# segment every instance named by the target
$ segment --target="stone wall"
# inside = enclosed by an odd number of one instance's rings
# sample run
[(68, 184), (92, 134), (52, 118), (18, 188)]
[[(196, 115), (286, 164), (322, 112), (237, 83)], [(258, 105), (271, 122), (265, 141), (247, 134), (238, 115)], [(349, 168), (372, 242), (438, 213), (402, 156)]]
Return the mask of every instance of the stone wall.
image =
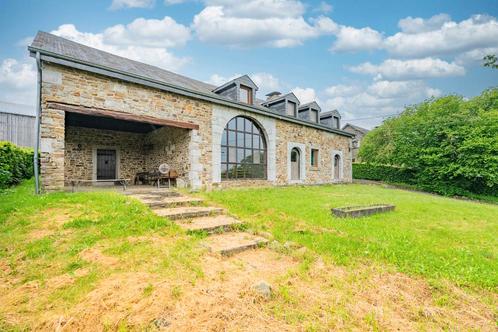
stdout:
[(187, 180), (190, 171), (189, 154), (189, 149), (190, 137), (189, 130), (179, 128), (167, 127), (163, 127), (150, 133), (145, 136), (145, 148), (147, 155), (145, 162), (145, 167), (147, 171), (157, 170), (160, 164), (167, 163), (172, 169), (177, 171), (180, 178)]
[(117, 152), (117, 176), (120, 178), (126, 178), (133, 181), (136, 173), (145, 170), (145, 162), (147, 155), (143, 153), (145, 135), (143, 134), (78, 127), (67, 126), (65, 136), (65, 154), (64, 171), (65, 185), (69, 185), (71, 179), (86, 180), (95, 180), (96, 173), (96, 149), (115, 149)]
[[(302, 150), (301, 158), (304, 158), (304, 177), (299, 181), (295, 181), (295, 183), (311, 184), (319, 184), (336, 182), (333, 178), (333, 152), (338, 151), (342, 152), (343, 160), (343, 170), (340, 182), (352, 182), (350, 142), (350, 138), (300, 125), (281, 121), (277, 121), (277, 168), (276, 184), (280, 185), (293, 183), (289, 181), (290, 155), (291, 146), (295, 146)], [(313, 168), (311, 165), (311, 148), (319, 149), (318, 166)]]
[[(83, 128), (81, 140), (71, 126), (65, 131), (64, 112), (47, 108), (47, 102), (61, 102), (165, 119), (196, 123), (200, 130), (188, 130), (167, 127), (148, 134), (110, 134), (100, 130), (93, 132), (93, 145), (113, 145), (130, 147), (129, 152), (124, 152), (122, 164), (134, 165), (132, 169), (122, 168), (120, 176), (132, 178), (137, 171), (153, 169), (164, 161), (176, 169), (194, 189), (210, 189), (213, 184), (218, 187), (274, 184), (281, 185), (289, 184), (289, 143), (301, 146), (303, 150), (304, 166), (303, 178), (297, 183), (316, 184), (333, 182), (332, 151), (342, 153), (343, 168), (341, 181), (351, 182), (351, 165), (350, 138), (305, 126), (214, 104), (103, 76), (61, 66), (43, 63), (41, 141), (41, 172), (43, 189), (47, 191), (62, 189), (64, 181), (72, 177), (91, 179), (91, 172), (83, 166), (91, 160), (83, 143), (91, 141), (86, 135), (91, 132)], [(221, 183), (219, 177), (221, 132), (228, 121), (236, 115), (244, 115), (252, 118), (259, 123), (265, 132), (268, 150), (268, 181), (249, 180)], [(310, 155), (312, 146), (319, 149), (319, 167), (310, 167)], [(80, 151), (78, 147), (78, 141), (83, 142)]]
[(52, 101), (94, 107), (135, 114), (152, 116), (161, 119), (167, 119), (198, 124), (200, 129), (189, 131), (190, 140), (189, 145), (189, 163), (188, 176), (190, 183), (197, 187), (205, 186), (211, 182), (211, 128), (212, 104), (207, 102), (185, 97), (151, 88), (79, 70), (52, 64), (43, 63), (42, 84), (42, 111), (41, 134), (42, 143), (41, 156), (42, 165), (41, 170), (42, 188), (46, 191), (59, 190), (63, 188), (64, 182), (64, 152), (65, 148), (64, 137), (64, 112), (47, 108), (47, 102)]

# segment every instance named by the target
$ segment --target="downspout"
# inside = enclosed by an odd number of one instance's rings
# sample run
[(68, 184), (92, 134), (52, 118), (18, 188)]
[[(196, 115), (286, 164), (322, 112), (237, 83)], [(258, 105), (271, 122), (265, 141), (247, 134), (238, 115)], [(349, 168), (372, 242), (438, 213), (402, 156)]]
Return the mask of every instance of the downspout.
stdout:
[(40, 194), (39, 181), (39, 171), (38, 167), (39, 163), (40, 134), (41, 107), (41, 91), (42, 71), (41, 66), (40, 53), (36, 51), (37, 75), (37, 90), (36, 121), (35, 125), (36, 141), (34, 151), (34, 164), (35, 186), (35, 190), (36, 194)]

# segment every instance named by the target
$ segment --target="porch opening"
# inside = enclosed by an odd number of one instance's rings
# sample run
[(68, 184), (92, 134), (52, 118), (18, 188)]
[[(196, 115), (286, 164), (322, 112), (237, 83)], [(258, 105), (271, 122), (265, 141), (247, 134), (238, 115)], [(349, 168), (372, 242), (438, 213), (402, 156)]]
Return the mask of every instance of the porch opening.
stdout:
[[(154, 184), (158, 181), (171, 184), (184, 186), (189, 184), (189, 145), (191, 138), (191, 129), (159, 124), (139, 122), (134, 119), (129, 120), (65, 111), (65, 128), (64, 181), (66, 186), (73, 185), (75, 181), (88, 185), (105, 182), (109, 185), (120, 185), (119, 181), (114, 182), (113, 179), (126, 179), (131, 184), (143, 185)], [(168, 165), (168, 172), (164, 175), (164, 166), (161, 173), (158, 167), (163, 164)]]

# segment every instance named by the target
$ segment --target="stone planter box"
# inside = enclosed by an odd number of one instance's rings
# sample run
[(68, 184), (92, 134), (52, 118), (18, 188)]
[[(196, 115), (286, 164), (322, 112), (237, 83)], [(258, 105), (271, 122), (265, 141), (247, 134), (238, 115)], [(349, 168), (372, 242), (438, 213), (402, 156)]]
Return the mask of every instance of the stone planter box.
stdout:
[(332, 209), (332, 214), (337, 217), (344, 218), (348, 217), (355, 218), (361, 217), (384, 212), (392, 211), (395, 209), (395, 205), (381, 204), (374, 204), (376, 205), (362, 206), (352, 206), (348, 207), (336, 208)]

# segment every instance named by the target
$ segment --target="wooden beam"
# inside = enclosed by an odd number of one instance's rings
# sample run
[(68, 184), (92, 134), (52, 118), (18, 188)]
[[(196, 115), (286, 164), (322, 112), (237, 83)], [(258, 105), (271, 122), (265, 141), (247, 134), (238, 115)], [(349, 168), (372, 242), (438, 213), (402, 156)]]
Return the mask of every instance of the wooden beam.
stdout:
[(152, 124), (155, 125), (167, 126), (188, 129), (192, 129), (199, 130), (199, 125), (192, 123), (173, 120), (162, 119), (145, 115), (138, 115), (122, 112), (106, 109), (64, 103), (47, 101), (47, 108), (50, 109), (59, 110), (72, 113), (76, 113), (99, 117), (104, 117), (127, 121)]

